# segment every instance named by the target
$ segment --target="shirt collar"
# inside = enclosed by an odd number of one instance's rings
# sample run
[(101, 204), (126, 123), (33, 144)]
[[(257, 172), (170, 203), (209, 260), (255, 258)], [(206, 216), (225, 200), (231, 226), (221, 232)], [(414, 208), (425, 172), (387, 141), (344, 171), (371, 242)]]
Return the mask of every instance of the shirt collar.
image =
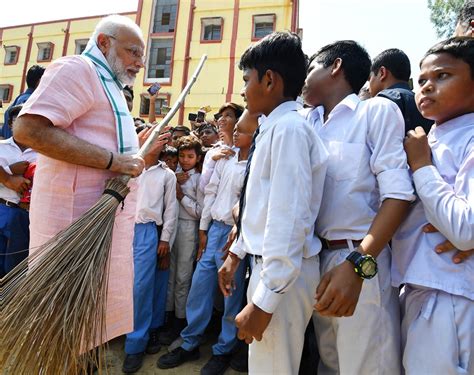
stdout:
[(261, 134), (274, 124), (275, 124), (278, 119), (283, 115), (289, 111), (297, 111), (302, 108), (301, 104), (295, 101), (285, 101), (278, 106), (267, 116), (263, 115), (259, 117), (259, 121), (260, 133)]
[[(360, 98), (355, 94), (352, 93), (347, 96), (336, 105), (331, 112), (328, 117), (328, 122), (333, 115), (344, 107), (345, 107), (354, 112), (360, 102)], [(324, 107), (321, 105), (311, 111), (310, 118), (313, 124), (318, 118), (322, 125), (324, 123), (324, 117), (325, 111)]]
[(395, 88), (405, 89), (411, 91), (411, 89), (407, 83), (403, 82), (398, 82), (391, 86), (386, 89), (397, 89)]
[(470, 125), (474, 124), (474, 113), (469, 113), (459, 116), (445, 122), (440, 125), (435, 124), (432, 128), (429, 134), (429, 138), (432, 140), (439, 139), (439, 138), (453, 130), (466, 125)]

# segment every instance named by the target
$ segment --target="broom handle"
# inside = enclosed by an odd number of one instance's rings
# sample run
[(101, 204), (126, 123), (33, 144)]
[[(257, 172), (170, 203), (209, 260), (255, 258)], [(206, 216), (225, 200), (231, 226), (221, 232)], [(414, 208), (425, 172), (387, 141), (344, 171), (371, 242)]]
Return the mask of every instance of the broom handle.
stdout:
[(151, 146), (152, 143), (157, 139), (161, 132), (168, 124), (177, 111), (184, 101), (186, 96), (195, 82), (207, 58), (205, 53), (201, 58), (201, 59), (198, 65), (191, 78), (181, 93), (177, 100), (173, 106), (164, 118), (159, 124), (152, 132), (146, 141), (139, 150), (137, 155), (143, 158), (146, 154)]

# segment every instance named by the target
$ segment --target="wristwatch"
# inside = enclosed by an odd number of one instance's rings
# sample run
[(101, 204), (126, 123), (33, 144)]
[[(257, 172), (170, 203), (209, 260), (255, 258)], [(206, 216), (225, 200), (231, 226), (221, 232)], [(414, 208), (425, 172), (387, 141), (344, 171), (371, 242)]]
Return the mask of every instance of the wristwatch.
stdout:
[(356, 251), (353, 251), (345, 258), (354, 265), (354, 270), (361, 278), (366, 279), (370, 279), (374, 277), (378, 272), (377, 261), (373, 256), (369, 255), (364, 255)]

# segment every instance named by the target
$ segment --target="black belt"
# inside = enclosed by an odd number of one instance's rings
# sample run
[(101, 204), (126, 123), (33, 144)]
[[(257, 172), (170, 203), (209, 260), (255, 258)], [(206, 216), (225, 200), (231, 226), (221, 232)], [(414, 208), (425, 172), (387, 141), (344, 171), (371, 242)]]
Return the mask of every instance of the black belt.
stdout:
[(322, 249), (334, 250), (345, 249), (349, 248), (348, 241), (352, 242), (354, 249), (358, 247), (361, 244), (362, 240), (352, 240), (348, 239), (338, 240), (327, 240), (323, 238), (320, 238), (320, 239), (322, 243)]
[(2, 198), (0, 198), (0, 204), (2, 204), (8, 207), (16, 208), (20, 208), (21, 207), (17, 204), (10, 201), (8, 201)]

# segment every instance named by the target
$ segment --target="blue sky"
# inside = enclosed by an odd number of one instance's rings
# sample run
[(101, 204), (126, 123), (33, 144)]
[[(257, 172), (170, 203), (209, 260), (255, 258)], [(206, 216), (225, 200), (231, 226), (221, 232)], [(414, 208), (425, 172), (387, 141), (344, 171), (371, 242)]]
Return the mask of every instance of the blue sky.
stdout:
[[(372, 57), (387, 48), (399, 48), (405, 51), (412, 61), (412, 74), (415, 82), (418, 74), (418, 62), (426, 50), (438, 40), (429, 19), (429, 13), (427, 7), (427, 0), (300, 0), (300, 25), (303, 29), (303, 47), (308, 56), (324, 45), (339, 39), (354, 39), (363, 45)], [(0, 27), (5, 26), (59, 19), (117, 12), (132, 11), (136, 9), (138, 0), (87, 0), (75, 1), (59, 2), (55, 0), (16, 0), (5, 2), (0, 13)], [(207, 0), (217, 2), (231, 0)]]

